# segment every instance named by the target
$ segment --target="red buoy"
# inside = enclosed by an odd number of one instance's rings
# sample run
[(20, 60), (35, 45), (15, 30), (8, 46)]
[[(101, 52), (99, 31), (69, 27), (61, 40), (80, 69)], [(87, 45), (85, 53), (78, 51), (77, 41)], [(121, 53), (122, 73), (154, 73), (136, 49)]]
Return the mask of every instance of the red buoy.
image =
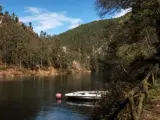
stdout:
[(56, 93), (56, 99), (61, 99), (62, 98), (62, 94), (60, 93)]

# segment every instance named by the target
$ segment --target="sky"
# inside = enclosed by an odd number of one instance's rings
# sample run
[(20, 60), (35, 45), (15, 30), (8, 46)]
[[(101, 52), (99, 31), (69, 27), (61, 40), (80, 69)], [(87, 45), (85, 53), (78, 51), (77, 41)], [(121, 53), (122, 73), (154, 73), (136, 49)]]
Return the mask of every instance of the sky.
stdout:
[[(40, 33), (40, 31), (45, 31), (49, 34), (59, 34), (66, 31), (74, 28), (77, 27), (82, 24), (88, 23), (93, 21), (100, 20), (100, 19), (95, 9), (95, 3), (94, 5), (95, 0), (0, 0), (0, 5), (2, 5), (4, 9), (4, 11), (9, 11), (10, 14), (14, 13), (19, 17), (20, 21), (24, 22), (27, 26), (29, 22), (32, 22), (33, 29), (35, 32)], [(111, 16), (107, 16), (106, 18), (116, 18), (124, 15), (128, 12), (131, 11), (131, 8), (127, 8), (129, 9), (122, 10), (118, 12)]]

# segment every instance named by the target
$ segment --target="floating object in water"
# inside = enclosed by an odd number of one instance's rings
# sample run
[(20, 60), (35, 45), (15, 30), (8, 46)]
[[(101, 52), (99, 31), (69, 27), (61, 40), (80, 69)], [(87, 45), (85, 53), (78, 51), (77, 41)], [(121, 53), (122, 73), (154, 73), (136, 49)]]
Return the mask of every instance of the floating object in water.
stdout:
[(107, 91), (76, 91), (78, 92), (69, 93), (65, 94), (65, 97), (68, 97), (70, 99), (76, 99), (91, 100), (96, 100), (100, 99), (103, 94), (106, 94), (110, 92)]
[(56, 93), (56, 99), (61, 99), (62, 98), (62, 94), (60, 93)]

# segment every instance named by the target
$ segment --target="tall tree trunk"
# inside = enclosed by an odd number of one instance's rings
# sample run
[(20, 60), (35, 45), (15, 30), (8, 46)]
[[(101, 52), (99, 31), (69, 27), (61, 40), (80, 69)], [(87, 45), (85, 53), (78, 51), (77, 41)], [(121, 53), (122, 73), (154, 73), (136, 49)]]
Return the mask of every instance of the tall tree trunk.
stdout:
[(16, 49), (16, 65), (18, 65), (18, 44), (17, 42)]
[(43, 63), (43, 58), (42, 51), (41, 49), (40, 61), (40, 66), (42, 69)]
[(40, 67), (42, 68), (43, 63), (42, 56), (41, 54), (41, 60)]
[(21, 55), (20, 57), (20, 61), (19, 66), (21, 70)]
[(137, 119), (140, 119), (143, 107), (143, 103), (145, 98), (145, 94), (143, 93), (140, 95), (139, 102), (137, 110)]
[(130, 97), (129, 95), (129, 102), (131, 110), (131, 115), (132, 113), (133, 120), (138, 120), (136, 110), (134, 99), (132, 94)]

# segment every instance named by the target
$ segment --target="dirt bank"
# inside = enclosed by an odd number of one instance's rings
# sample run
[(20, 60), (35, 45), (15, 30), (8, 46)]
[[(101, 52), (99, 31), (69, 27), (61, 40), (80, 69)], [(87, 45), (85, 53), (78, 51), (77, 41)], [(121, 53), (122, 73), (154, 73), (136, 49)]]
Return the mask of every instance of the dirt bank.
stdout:
[[(0, 78), (7, 77), (23, 76), (52, 76), (61, 75), (68, 74), (68, 72), (64, 70), (56, 70), (55, 68), (51, 67), (43, 69), (32, 70), (23, 68), (21, 69), (14, 67), (15, 68), (11, 67), (13, 68), (9, 68), (1, 69), (0, 72)], [(70, 73), (70, 74), (85, 73), (90, 73), (90, 71), (88, 70), (82, 69), (80, 70), (72, 69)]]
[(0, 75), (1, 79), (3, 77), (8, 77), (23, 76), (52, 76), (57, 75), (60, 73), (52, 67), (50, 67), (44, 70), (41, 69), (35, 70), (26, 69), (22, 68), (24, 69), (13, 68), (9, 68), (7, 69), (8, 68), (1, 70), (0, 71)]

